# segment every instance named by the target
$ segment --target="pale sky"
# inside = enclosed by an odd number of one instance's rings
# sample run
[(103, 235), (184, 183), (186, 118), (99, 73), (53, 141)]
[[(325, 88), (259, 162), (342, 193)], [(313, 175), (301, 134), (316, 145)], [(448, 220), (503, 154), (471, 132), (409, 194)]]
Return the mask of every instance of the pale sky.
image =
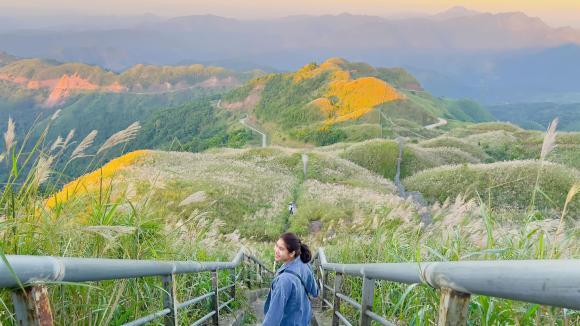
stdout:
[(569, 25), (580, 28), (580, 0), (472, 0), (468, 1), (452, 0), (289, 0), (142, 0), (0, 0), (0, 15), (44, 15), (63, 14), (118, 15), (137, 15), (145, 13), (151, 13), (162, 16), (181, 16), (197, 14), (212, 14), (221, 16), (246, 19), (269, 18), (300, 14), (309, 14), (314, 15), (347, 13), (383, 16), (405, 13), (436, 13), (458, 5), (474, 10), (494, 13), (512, 11), (521, 11), (531, 16), (539, 17), (552, 26), (556, 27)]

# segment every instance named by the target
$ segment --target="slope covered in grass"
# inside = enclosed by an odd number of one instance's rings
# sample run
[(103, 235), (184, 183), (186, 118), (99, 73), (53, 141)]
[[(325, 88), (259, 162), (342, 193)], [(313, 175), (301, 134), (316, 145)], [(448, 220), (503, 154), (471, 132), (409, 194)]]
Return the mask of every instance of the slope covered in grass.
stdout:
[[(535, 207), (540, 210), (551, 210), (559, 213), (563, 208), (566, 197), (573, 184), (580, 181), (580, 173), (576, 170), (554, 163), (546, 163), (542, 165), (537, 161), (514, 161), (485, 164), (444, 166), (423, 171), (407, 178), (403, 182), (408, 189), (420, 192), (429, 199), (442, 202), (448, 199), (453, 199), (459, 195), (465, 195), (469, 198), (479, 198), (483, 201), (495, 207), (522, 209), (529, 208), (536, 178), (539, 174), (538, 185), (541, 192), (536, 198)], [(577, 200), (571, 204), (571, 210), (578, 214), (580, 207), (580, 202)]]
[[(139, 155), (139, 160), (132, 160), (119, 171), (115, 170), (114, 179), (109, 171), (111, 166), (119, 166), (115, 162), (127, 162), (126, 155), (106, 165), (103, 171), (99, 170), (67, 185), (50, 203), (51, 209), (58, 205), (71, 207), (80, 203), (62, 199), (71, 197), (71, 189), (83, 189), (75, 192), (83, 203), (102, 196), (103, 191), (107, 193), (112, 201), (128, 197), (135, 205), (147, 200), (152, 215), (163, 217), (169, 223), (183, 222), (196, 212), (205, 212), (203, 217), (216, 224), (220, 233), (225, 234), (236, 233), (248, 239), (273, 239), (284, 230), (288, 221), (286, 206), (289, 201), (296, 199), (298, 189), (304, 180), (300, 153), (292, 150), (277, 148), (235, 150), (231, 149), (213, 150), (201, 154), (148, 151)], [(394, 189), (391, 183), (356, 165), (324, 154), (310, 153), (307, 179), (319, 183), (336, 185), (340, 191), (363, 188), (380, 193), (391, 193)], [(82, 221), (91, 220), (87, 212), (79, 211), (78, 219)], [(103, 175), (104, 191), (101, 184), (101, 175)]]
[[(396, 141), (390, 140), (375, 139), (359, 143), (350, 144), (345, 148), (335, 150), (338, 156), (353, 162), (384, 177), (392, 180), (395, 176), (396, 172), (396, 167), (399, 154), (399, 148)], [(403, 154), (401, 164), (401, 178), (413, 175), (419, 171), (447, 164), (476, 163), (480, 162), (480, 160), (467, 152), (457, 148), (449, 147), (424, 148), (411, 144), (407, 144), (403, 143)]]
[[(255, 115), (259, 123), (273, 135), (273, 140), (277, 143), (284, 144), (287, 138), (317, 145), (325, 145), (341, 141), (359, 139), (363, 136), (367, 139), (376, 137), (376, 133), (364, 133), (354, 126), (361, 124), (374, 124), (386, 134), (392, 133), (389, 123), (399, 120), (416, 124), (417, 129), (437, 121), (437, 117), (473, 122), (487, 121), (492, 118), (485, 109), (472, 102), (461, 100), (438, 99), (423, 91), (418, 82), (402, 69), (375, 68), (363, 63), (353, 63), (340, 58), (332, 58), (319, 64), (311, 63), (294, 72), (270, 75), (256, 79), (222, 97), (224, 107), (241, 108), (251, 115)], [(377, 109), (381, 109), (390, 121), (379, 118)]]
[(472, 143), (458, 138), (445, 135), (439, 137), (419, 142), (418, 146), (425, 148), (430, 148), (445, 147), (456, 148), (477, 158), (483, 161), (484, 160), (489, 159), (489, 157), (481, 147), (476, 145)]

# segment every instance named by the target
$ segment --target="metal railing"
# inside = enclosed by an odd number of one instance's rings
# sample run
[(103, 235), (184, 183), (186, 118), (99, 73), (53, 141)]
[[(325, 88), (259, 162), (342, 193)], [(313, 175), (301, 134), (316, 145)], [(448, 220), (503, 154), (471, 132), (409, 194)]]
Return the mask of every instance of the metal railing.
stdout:
[[(322, 309), (332, 308), (333, 319), (331, 325), (336, 326), (341, 322), (346, 325), (352, 325), (340, 311), (341, 302), (347, 303), (359, 312), (358, 325), (369, 326), (372, 320), (382, 325), (396, 325), (373, 311), (375, 280), (382, 280), (410, 284), (424, 284), (441, 290), (438, 325), (463, 325), (467, 323), (469, 301), (471, 295), (483, 295), (571, 309), (580, 311), (580, 260), (531, 260), (509, 261), (469, 261), (447, 262), (395, 263), (346, 264), (328, 263), (323, 249), (319, 248), (313, 261), (321, 291)], [(358, 302), (341, 291), (342, 280), (344, 275), (362, 278), (362, 300)], [(329, 272), (335, 272), (334, 287), (327, 285)], [(334, 300), (330, 302), (330, 294)]]
[[(17, 325), (53, 325), (53, 318), (46, 283), (55, 282), (82, 282), (112, 280), (157, 276), (162, 278), (163, 290), (163, 310), (151, 314), (125, 324), (133, 326), (142, 325), (163, 317), (165, 325), (178, 325), (178, 310), (211, 299), (211, 310), (191, 325), (201, 325), (212, 319), (212, 325), (218, 325), (220, 311), (228, 306), (236, 298), (236, 285), (241, 275), (236, 273), (236, 268), (245, 263), (246, 267), (239, 271), (245, 274), (241, 278), (249, 287), (255, 282), (261, 283), (266, 277), (274, 274), (260, 260), (240, 250), (231, 262), (204, 262), (104, 259), (14, 255), (6, 255), (7, 263), (0, 260), (0, 288), (11, 288), (12, 298)], [(177, 301), (175, 277), (180, 274), (193, 274), (203, 272), (211, 272), (211, 292), (181, 302)], [(229, 283), (219, 288), (218, 279), (218, 271), (229, 271)], [(220, 293), (225, 293), (228, 299), (224, 302), (220, 302)]]

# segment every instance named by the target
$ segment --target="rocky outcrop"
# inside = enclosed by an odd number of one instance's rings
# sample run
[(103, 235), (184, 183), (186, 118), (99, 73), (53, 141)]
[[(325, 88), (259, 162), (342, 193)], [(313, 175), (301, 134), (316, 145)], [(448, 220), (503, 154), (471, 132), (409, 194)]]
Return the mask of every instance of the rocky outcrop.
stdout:
[(208, 89), (234, 87), (242, 83), (233, 73), (222, 68), (197, 65), (168, 67), (146, 66), (137, 66), (122, 73), (117, 74), (86, 65), (63, 64), (59, 66), (52, 65), (38, 60), (32, 60), (33, 66), (28, 62), (18, 61), (0, 68), (0, 81), (8, 82), (19, 88), (34, 92), (38, 101), (44, 107), (53, 107), (61, 104), (72, 95), (79, 92), (88, 92), (143, 93), (152, 94), (170, 92), (185, 91), (195, 88), (203, 88)]
[(73, 92), (82, 90), (87, 91), (93, 91), (99, 89), (98, 85), (94, 84), (87, 80), (82, 78), (77, 74), (70, 75), (64, 74), (60, 79), (57, 84), (52, 90), (49, 96), (45, 102), (44, 101), (44, 106), (49, 107), (53, 107), (63, 103), (65, 99), (69, 97)]
[(235, 110), (246, 109), (254, 107), (259, 101), (261, 97), (261, 93), (265, 86), (264, 84), (257, 84), (250, 92), (246, 98), (241, 101), (234, 102), (220, 101), (219, 107), (230, 110)]

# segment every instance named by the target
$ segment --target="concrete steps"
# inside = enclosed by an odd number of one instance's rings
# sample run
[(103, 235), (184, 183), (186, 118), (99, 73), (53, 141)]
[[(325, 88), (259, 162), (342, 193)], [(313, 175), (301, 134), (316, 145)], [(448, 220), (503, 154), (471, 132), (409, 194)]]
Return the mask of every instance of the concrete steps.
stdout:
[[(246, 295), (249, 306), (248, 308), (256, 318), (256, 322), (253, 324), (243, 324), (243, 321), (248, 311), (239, 311), (231, 316), (227, 316), (220, 320), (220, 325), (237, 326), (245, 325), (254, 326), (261, 326), (264, 318), (263, 309), (265, 303), (265, 299), (268, 293), (269, 288), (260, 289), (247, 291)], [(322, 311), (321, 306), (321, 301), (316, 298), (312, 300), (313, 313), (314, 317), (311, 323), (314, 326), (322, 326), (331, 325), (332, 318), (331, 314), (331, 310)]]

